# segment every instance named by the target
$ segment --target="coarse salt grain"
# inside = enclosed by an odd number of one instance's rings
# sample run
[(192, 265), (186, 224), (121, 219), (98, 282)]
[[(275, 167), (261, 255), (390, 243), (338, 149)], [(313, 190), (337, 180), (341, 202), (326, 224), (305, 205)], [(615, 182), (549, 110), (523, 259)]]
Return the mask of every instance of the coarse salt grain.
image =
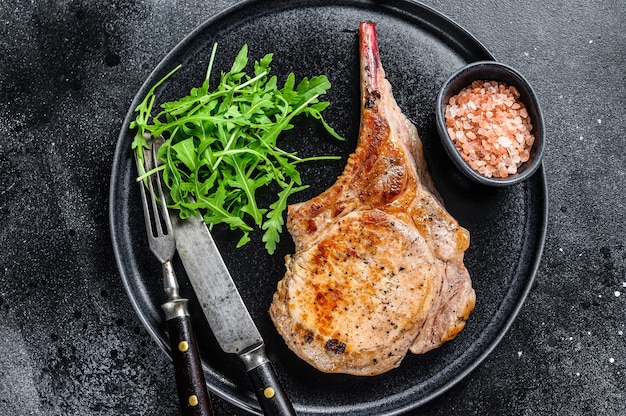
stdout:
[(458, 94), (450, 98), (445, 109), (445, 117), (447, 130), (464, 160), (476, 171), (487, 177), (505, 178), (510, 175), (517, 173), (517, 169), (530, 158), (530, 151), (535, 139), (531, 132), (533, 127), (525, 106), (519, 99), (519, 91), (514, 87), (501, 82), (491, 81), (475, 81)]
[(497, 139), (497, 143), (506, 148), (506, 147), (510, 147), (512, 145), (512, 141), (507, 137), (505, 136), (501, 136)]

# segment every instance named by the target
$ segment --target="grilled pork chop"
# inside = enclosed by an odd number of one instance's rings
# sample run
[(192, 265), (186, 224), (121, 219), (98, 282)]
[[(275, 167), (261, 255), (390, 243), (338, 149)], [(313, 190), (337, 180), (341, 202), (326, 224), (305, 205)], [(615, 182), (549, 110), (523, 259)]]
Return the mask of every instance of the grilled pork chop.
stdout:
[(361, 114), (360, 134), (356, 150), (349, 158), (344, 171), (333, 186), (312, 200), (288, 206), (287, 226), (295, 243), (296, 253), (286, 256), (286, 274), (279, 283), (270, 308), (271, 318), (290, 349), (304, 360), (323, 372), (363, 375), (376, 375), (397, 367), (408, 351), (424, 353), (455, 337), (463, 328), (475, 304), (475, 296), (469, 275), (463, 263), (464, 251), (469, 247), (469, 233), (444, 209), (428, 171), (417, 130), (401, 112), (394, 99), (380, 61), (375, 24), (366, 22), (360, 24)]

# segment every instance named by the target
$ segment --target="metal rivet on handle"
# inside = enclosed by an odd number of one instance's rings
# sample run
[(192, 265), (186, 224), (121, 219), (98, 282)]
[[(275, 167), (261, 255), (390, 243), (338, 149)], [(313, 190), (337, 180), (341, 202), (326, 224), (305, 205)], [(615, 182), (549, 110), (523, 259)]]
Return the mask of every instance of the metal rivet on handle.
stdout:
[(263, 393), (266, 398), (270, 399), (274, 397), (275, 393), (274, 389), (270, 387), (268, 387), (264, 389)]
[(178, 345), (178, 347), (179, 351), (184, 352), (186, 352), (188, 350), (189, 346), (187, 342), (185, 341), (181, 341)]
[(198, 405), (198, 399), (196, 395), (191, 395), (188, 400), (189, 405), (194, 406)]

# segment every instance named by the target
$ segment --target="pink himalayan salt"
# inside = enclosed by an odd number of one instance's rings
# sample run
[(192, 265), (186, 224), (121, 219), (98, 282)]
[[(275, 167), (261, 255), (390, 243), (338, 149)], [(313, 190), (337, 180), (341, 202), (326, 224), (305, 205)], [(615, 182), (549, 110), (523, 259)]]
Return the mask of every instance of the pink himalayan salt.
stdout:
[(534, 136), (531, 132), (533, 127), (525, 106), (519, 99), (520, 94), (516, 88), (505, 83), (493, 81), (476, 81), (448, 100), (445, 110), (445, 115), (447, 130), (461, 156), (474, 170), (487, 177), (505, 178), (509, 175), (516, 173), (519, 167), (530, 158), (530, 150), (534, 142)]

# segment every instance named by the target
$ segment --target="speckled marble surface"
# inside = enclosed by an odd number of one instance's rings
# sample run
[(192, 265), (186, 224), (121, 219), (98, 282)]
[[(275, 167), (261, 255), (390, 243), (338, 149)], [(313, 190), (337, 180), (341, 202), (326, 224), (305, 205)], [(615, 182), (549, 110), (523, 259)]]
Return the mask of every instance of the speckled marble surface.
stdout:
[[(227, 1), (22, 1), (6, 0), (0, 4), (0, 92), (0, 216), (2, 220), (0, 254), (0, 415), (178, 415), (171, 363), (142, 327), (125, 293), (117, 271), (110, 242), (107, 207), (110, 170), (117, 136), (132, 97), (165, 53), (198, 24), (234, 3)], [(424, 1), (474, 34), (498, 59), (517, 68), (528, 78), (542, 101), (548, 135), (544, 162), (549, 188), (549, 225), (543, 259), (533, 289), (513, 326), (491, 355), (472, 373), (446, 393), (416, 411), (413, 415), (486, 414), (511, 415), (626, 415), (626, 224), (625, 217), (626, 157), (623, 150), (626, 121), (626, 12), (618, 0), (562, 2)], [(237, 415), (245, 413), (216, 397), (216, 415)]]

